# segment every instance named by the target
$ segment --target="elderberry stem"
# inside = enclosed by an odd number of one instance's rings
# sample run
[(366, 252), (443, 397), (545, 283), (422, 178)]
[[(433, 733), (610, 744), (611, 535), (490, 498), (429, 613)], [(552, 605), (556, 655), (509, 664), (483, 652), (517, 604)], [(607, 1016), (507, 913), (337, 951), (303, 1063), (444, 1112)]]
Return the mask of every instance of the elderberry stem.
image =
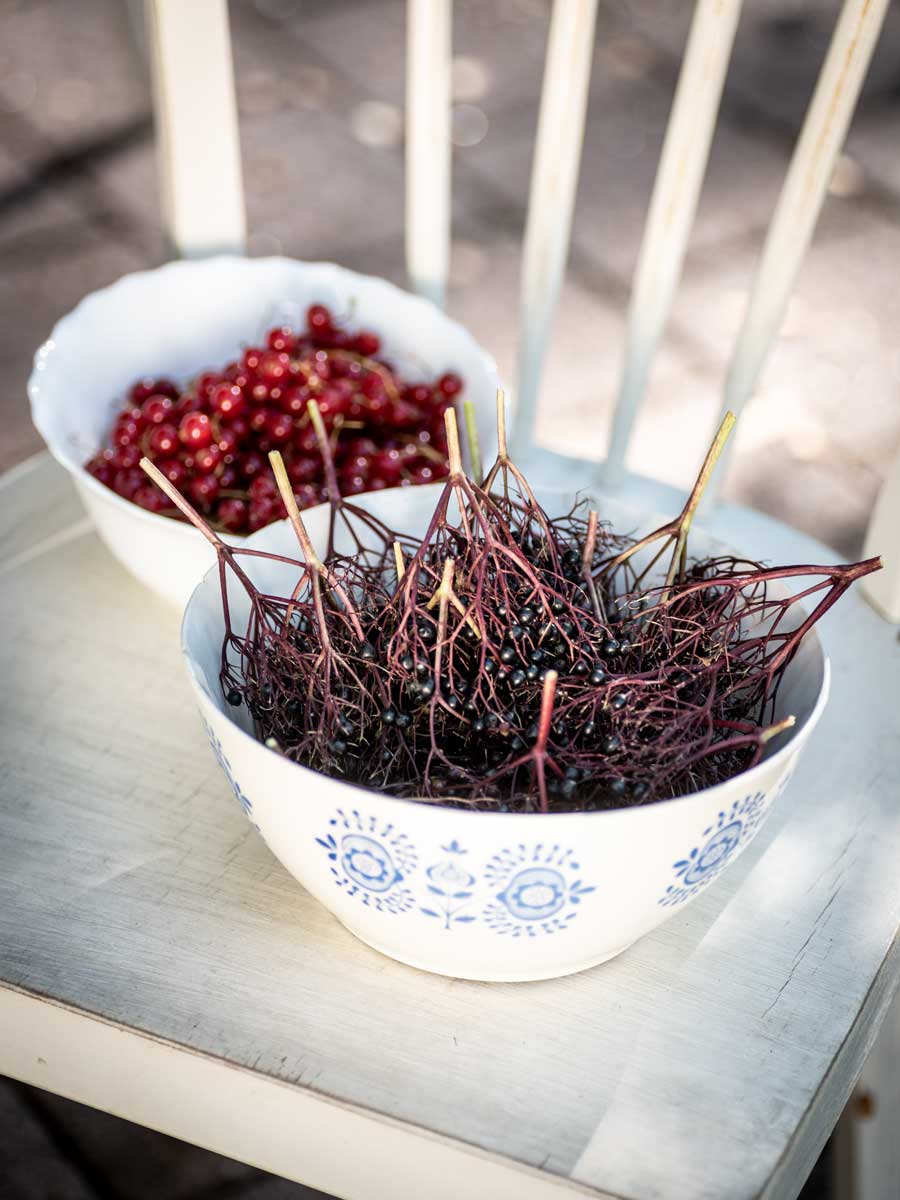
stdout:
[(679, 570), (683, 570), (686, 559), (687, 540), (694, 516), (713, 471), (735, 424), (736, 418), (733, 412), (727, 411), (709, 449), (687, 501), (677, 521), (678, 531), (675, 546), (666, 579), (666, 589), (671, 587)]
[(480, 486), (483, 478), (483, 472), (478, 431), (474, 403), (467, 399), (464, 403), (464, 414), (471, 466), (472, 476), (475, 483)]

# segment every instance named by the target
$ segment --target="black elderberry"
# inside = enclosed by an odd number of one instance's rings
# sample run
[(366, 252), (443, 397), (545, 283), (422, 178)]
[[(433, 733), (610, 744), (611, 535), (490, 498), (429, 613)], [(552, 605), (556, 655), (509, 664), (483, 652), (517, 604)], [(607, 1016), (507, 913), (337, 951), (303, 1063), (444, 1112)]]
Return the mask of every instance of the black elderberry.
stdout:
[(236, 707), (242, 703), (242, 693), (236, 689), (233, 689), (229, 691), (227, 698), (229, 705)]
[[(526, 682), (527, 677), (527, 673), (521, 669), (517, 669), (510, 674), (509, 679), (509, 685), (516, 689)], [(537, 668), (531, 667), (535, 672), (535, 676), (537, 673)]]
[(517, 657), (516, 651), (514, 647), (510, 645), (504, 645), (501, 649), (500, 654), (500, 658), (503, 663), (508, 664), (512, 663)]
[(584, 725), (581, 731), (584, 737), (589, 738), (593, 737), (596, 732), (596, 724), (593, 720), (589, 720)]
[(640, 781), (633, 784), (631, 790), (631, 797), (637, 802), (641, 801), (646, 796), (648, 789), (646, 783)]
[(572, 674), (578, 677), (583, 677), (588, 674), (589, 669), (587, 664), (583, 660), (579, 660), (572, 666)]
[(532, 682), (538, 679), (539, 669), (537, 665), (531, 663), (528, 667), (525, 673), (528, 680)]
[(518, 624), (514, 624), (509, 628), (508, 637), (513, 641), (518, 641), (524, 636), (525, 632), (524, 628)]
[(344, 754), (347, 750), (347, 742), (341, 738), (333, 738), (328, 744), (330, 750), (336, 754)]
[(493, 674), (497, 669), (497, 664), (494, 659), (487, 657), (484, 661), (484, 672), (487, 674)]
[(391, 725), (395, 723), (398, 715), (396, 709), (391, 705), (390, 705), (382, 709), (380, 716), (382, 723), (386, 725)]
[(602, 650), (603, 657), (609, 657), (616, 654), (620, 648), (620, 643), (615, 638), (610, 638), (603, 643)]
[(627, 695), (623, 692), (616, 693), (611, 699), (610, 702), (611, 707), (615, 710), (620, 710), (627, 704)]
[(478, 717), (473, 720), (471, 726), (473, 733), (480, 734), (484, 732), (486, 726), (484, 718)]
[(347, 717), (342, 714), (337, 719), (338, 730), (345, 737), (350, 737), (354, 731), (354, 725)]
[(544, 659), (545, 655), (544, 651), (538, 647), (536, 647), (530, 651), (528, 656), (531, 662), (536, 664), (541, 662)]
[(616, 798), (620, 798), (624, 796), (627, 789), (627, 785), (625, 780), (621, 778), (615, 778), (609, 785), (609, 791), (612, 796)]
[(493, 712), (486, 714), (485, 721), (486, 726), (490, 729), (496, 729), (500, 723), (500, 719), (498, 715)]
[(395, 719), (397, 727), (401, 729), (406, 729), (412, 724), (412, 718), (410, 714), (405, 712), (398, 712)]
[(592, 685), (597, 686), (603, 684), (607, 677), (606, 670), (600, 665), (595, 666), (590, 675), (589, 681)]
[(414, 669), (415, 663), (411, 654), (407, 653), (402, 656), (400, 660), (400, 666), (405, 671), (411, 671)]
[(419, 686), (419, 694), (422, 699), (428, 699), (434, 694), (435, 688), (435, 683), (432, 677), (429, 677), (423, 680)]
[(621, 741), (619, 737), (615, 735), (607, 735), (602, 741), (600, 746), (602, 753), (609, 755), (614, 753), (621, 748)]
[(535, 609), (529, 606), (524, 606), (519, 609), (517, 615), (519, 623), (524, 626), (530, 625), (535, 618), (536, 614)]
[(370, 642), (365, 642), (361, 647), (359, 653), (360, 657), (365, 661), (373, 661), (376, 656), (376, 651), (374, 646)]

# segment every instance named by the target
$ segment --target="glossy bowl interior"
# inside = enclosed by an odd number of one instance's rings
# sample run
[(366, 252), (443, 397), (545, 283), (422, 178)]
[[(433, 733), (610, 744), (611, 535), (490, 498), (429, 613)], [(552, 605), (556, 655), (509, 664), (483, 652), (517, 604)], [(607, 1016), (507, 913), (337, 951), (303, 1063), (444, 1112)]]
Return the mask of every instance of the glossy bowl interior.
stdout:
[(494, 398), (499, 382), (495, 365), (468, 332), (429, 302), (380, 279), (364, 276), (327, 263), (308, 263), (282, 258), (249, 259), (225, 256), (206, 260), (174, 262), (155, 270), (136, 273), (86, 297), (74, 310), (60, 320), (37, 353), (28, 387), (34, 423), (57, 460), (69, 471), (97, 531), (124, 566), (159, 595), (181, 606), (213, 559), (208, 543), (190, 526), (147, 511), (115, 494), (84, 471), (84, 463), (101, 447), (131, 384), (145, 376), (169, 376), (182, 383), (204, 370), (222, 366), (279, 321), (302, 327), (309, 303), (323, 302), (352, 328), (369, 328), (381, 335), (384, 352), (407, 379), (435, 378), (446, 370), (455, 370), (465, 379), (464, 397), (475, 402), (482, 444), (489, 449), (494, 442)]
[[(702, 892), (749, 845), (787, 781), (827, 699), (829, 670), (816, 633), (808, 634), (785, 674), (774, 716), (794, 715), (795, 728), (772, 743), (766, 756), (755, 768), (718, 786), (682, 798), (614, 811), (544, 815), (471, 812), (395, 799), (334, 780), (286, 760), (254, 740), (245, 708), (233, 709), (223, 700), (218, 678), (223, 629), (218, 573), (210, 570), (194, 592), (184, 614), (181, 645), (212, 747), (242, 807), (286, 868), (350, 930), (373, 947), (404, 962), (441, 974), (483, 980), (535, 980), (582, 970), (614, 956)], [(422, 534), (441, 488), (433, 486), (367, 495), (360, 502), (398, 531)], [(244, 568), (270, 594), (294, 586), (297, 569), (262, 559), (244, 559)], [(297, 546), (288, 523), (282, 521), (253, 536), (251, 546), (297, 557)], [(601, 514), (618, 529), (647, 531), (660, 521), (603, 500)], [(322, 506), (307, 511), (306, 522), (318, 552), (323, 553), (329, 512)], [(228, 598), (238, 626), (248, 608), (242, 587), (231, 579)], [(538, 498), (550, 512), (565, 511), (575, 497), (538, 491)], [(694, 552), (723, 548), (698, 533), (691, 538)]]

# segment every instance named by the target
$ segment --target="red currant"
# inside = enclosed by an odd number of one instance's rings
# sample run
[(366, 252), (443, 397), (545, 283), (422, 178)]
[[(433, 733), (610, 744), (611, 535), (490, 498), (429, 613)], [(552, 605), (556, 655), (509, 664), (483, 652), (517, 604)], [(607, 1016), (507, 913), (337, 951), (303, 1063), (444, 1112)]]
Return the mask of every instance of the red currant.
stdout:
[(235, 533), (243, 532), (247, 528), (248, 512), (248, 506), (246, 502), (237, 498), (226, 498), (219, 501), (216, 511), (217, 519), (226, 530)]
[(139, 506), (151, 512), (160, 512), (169, 506), (169, 501), (161, 490), (154, 485), (148, 483), (136, 489), (131, 499)]
[(215, 475), (207, 474), (196, 475), (190, 482), (188, 490), (191, 497), (198, 505), (205, 507), (212, 503), (217, 498), (220, 488), (219, 482)]
[(177, 452), (179, 445), (179, 434), (175, 426), (170, 424), (161, 424), (153, 427), (148, 434), (147, 443), (148, 452), (152, 458), (167, 457)]
[(222, 461), (222, 453), (219, 447), (215, 443), (196, 451), (194, 455), (194, 465), (197, 470), (203, 474), (209, 474), (215, 471)]
[(154, 393), (144, 401), (141, 407), (141, 411), (144, 418), (148, 423), (158, 425), (164, 421), (173, 407), (173, 401), (170, 397), (158, 393)]
[(361, 331), (356, 334), (354, 341), (354, 345), (356, 352), (362, 356), (371, 358), (378, 354), (380, 347), (380, 340), (377, 335), (369, 331)]
[(210, 394), (210, 406), (223, 420), (228, 421), (242, 414), (247, 406), (246, 398), (237, 383), (219, 383)]
[(178, 432), (181, 442), (190, 449), (198, 449), (209, 445), (213, 438), (212, 422), (207, 414), (200, 412), (190, 412), (182, 418)]
[(289, 356), (295, 352), (297, 345), (297, 337), (290, 328), (283, 326), (271, 329), (267, 336), (267, 345), (270, 350), (287, 353)]
[(321, 304), (314, 304), (307, 310), (307, 324), (311, 333), (317, 336), (327, 336), (333, 332), (333, 318), (329, 309)]

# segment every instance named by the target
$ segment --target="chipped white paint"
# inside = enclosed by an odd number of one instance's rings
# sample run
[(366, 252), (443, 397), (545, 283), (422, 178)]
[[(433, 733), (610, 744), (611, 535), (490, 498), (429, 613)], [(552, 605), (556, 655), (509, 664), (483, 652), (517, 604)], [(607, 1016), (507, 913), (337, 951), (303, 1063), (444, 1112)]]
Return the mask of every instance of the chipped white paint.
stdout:
[(743, 0), (698, 0), (693, 18), (652, 195), (632, 290), (622, 371), (604, 478), (611, 483), (621, 482), (629, 438), (646, 386), (649, 372), (671, 308), (696, 210), (741, 7)]
[[(837, 156), (841, 149), (888, 5), (888, 0), (845, 0), (774, 214), (750, 292), (748, 304), (728, 371), (721, 411), (740, 413), (755, 387), (782, 320), (824, 200)], [(707, 491), (712, 501), (725, 477), (730, 448), (726, 449)]]
[(451, 226), (450, 184), (451, 174), (451, 139), (450, 135), (452, 11), (451, 0), (407, 0), (406, 148), (406, 204), (405, 237), (407, 273), (415, 291), (442, 306), (445, 302), (449, 265)]
[(147, 0), (146, 9), (150, 36), (157, 146), (165, 229), (178, 253), (184, 257), (202, 257), (221, 252), (244, 252), (246, 236), (241, 161), (227, 5), (226, 0)]
[(900, 456), (895, 462), (877, 500), (867, 535), (865, 549), (865, 556), (882, 555), (885, 569), (866, 579), (863, 591), (870, 601), (883, 616), (894, 623), (900, 623)]
[(540, 389), (543, 361), (566, 264), (580, 163), (594, 43), (597, 0), (554, 0), (543, 83), (523, 251), (517, 385), (515, 398), (516, 416), (513, 428), (513, 453), (520, 454), (530, 443)]
[[(567, 979), (528, 985), (481, 985), (431, 976), (394, 964), (355, 940), (285, 873), (243, 816), (207, 746), (179, 660), (177, 616), (123, 572), (94, 536), (58, 544), (5, 575), (0, 593), (0, 707), (0, 1070), (353, 1200), (454, 1199), (460, 1195), (549, 1200), (569, 1194), (644, 1200), (793, 1200), (852, 1087), (900, 974), (900, 819), (894, 783), (900, 762), (894, 703), (900, 659), (895, 633), (852, 593), (823, 631), (835, 669), (832, 701), (790, 786), (748, 852), (697, 902), (607, 966)], [(21, 536), (10, 552), (47, 535), (47, 495), (64, 530), (82, 517), (69, 477), (45, 457), (4, 486), (0, 515), (13, 512)], [(757, 513), (721, 507), (715, 529), (757, 556), (808, 562), (829, 552)], [(653, 503), (672, 512), (676, 497), (657, 488)]]

